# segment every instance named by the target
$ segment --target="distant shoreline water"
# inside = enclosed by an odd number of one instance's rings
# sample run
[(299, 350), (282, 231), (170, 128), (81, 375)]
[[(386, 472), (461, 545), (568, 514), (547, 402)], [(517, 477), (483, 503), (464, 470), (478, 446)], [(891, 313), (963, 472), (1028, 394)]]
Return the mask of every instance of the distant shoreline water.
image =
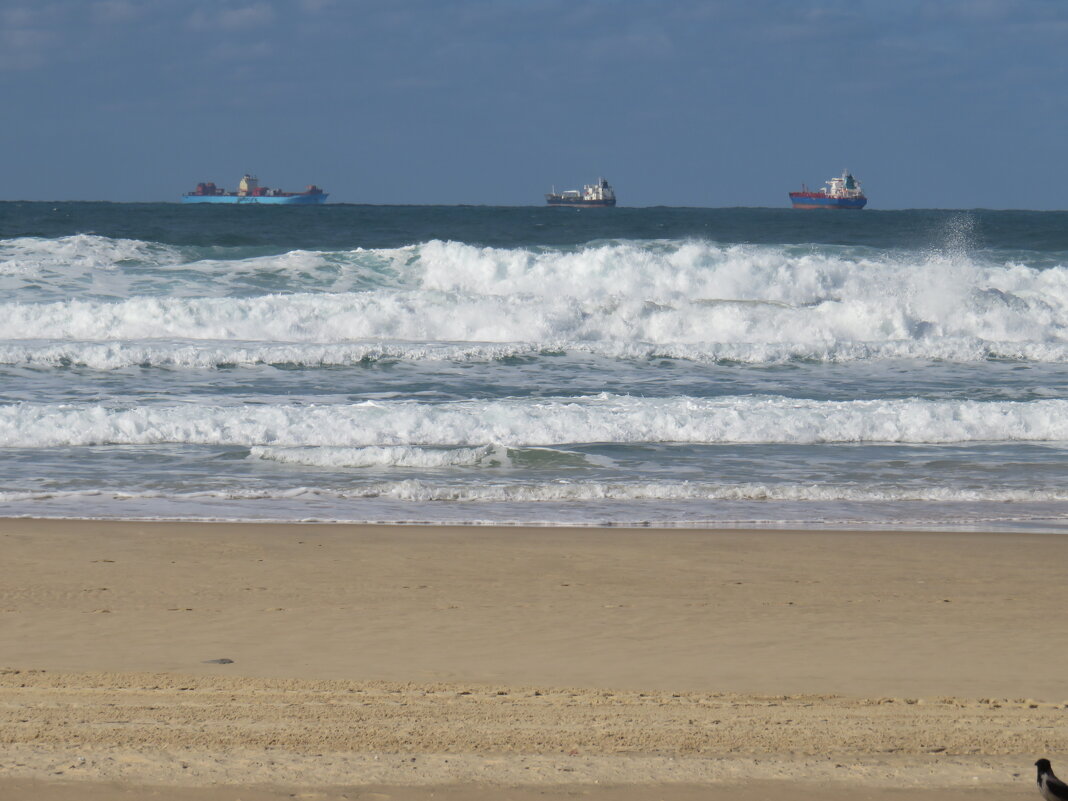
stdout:
[(723, 209), (436, 206), (202, 207), (174, 203), (2, 202), (0, 217), (0, 516), (561, 525), (1064, 530), (1068, 517), (1068, 212)]

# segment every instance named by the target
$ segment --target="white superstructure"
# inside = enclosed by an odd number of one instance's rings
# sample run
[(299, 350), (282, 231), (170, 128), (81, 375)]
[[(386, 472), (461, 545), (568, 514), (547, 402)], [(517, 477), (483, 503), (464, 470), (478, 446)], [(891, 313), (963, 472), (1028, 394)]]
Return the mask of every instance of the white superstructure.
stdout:
[(589, 201), (600, 201), (615, 200), (614, 192), (606, 179), (600, 177), (595, 185), (584, 185), (582, 192), (582, 199)]
[(848, 170), (844, 170), (841, 176), (833, 178), (826, 182), (828, 186), (826, 193), (830, 198), (859, 198), (864, 196), (860, 184)]

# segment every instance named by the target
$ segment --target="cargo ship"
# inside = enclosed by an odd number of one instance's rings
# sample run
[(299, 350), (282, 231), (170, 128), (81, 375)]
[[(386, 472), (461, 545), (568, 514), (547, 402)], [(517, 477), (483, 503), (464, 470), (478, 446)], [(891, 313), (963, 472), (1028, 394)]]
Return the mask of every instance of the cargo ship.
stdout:
[(600, 207), (611, 207), (616, 205), (616, 197), (612, 188), (606, 179), (600, 177), (595, 185), (585, 185), (582, 190), (567, 190), (561, 193), (556, 193), (554, 186), (552, 192), (545, 194), (547, 204), (551, 206)]
[(324, 203), (328, 195), (315, 185), (309, 185), (304, 192), (287, 192), (259, 185), (258, 178), (246, 173), (240, 181), (237, 192), (228, 192), (211, 182), (198, 183), (194, 191), (182, 196), (182, 203), (262, 204), (294, 204), (304, 205)]
[(809, 191), (803, 184), (802, 191), (788, 193), (794, 208), (801, 209), (861, 209), (865, 207), (867, 199), (862, 190), (860, 184), (849, 171), (845, 170), (840, 177), (833, 178), (826, 182), (828, 188), (817, 191)]

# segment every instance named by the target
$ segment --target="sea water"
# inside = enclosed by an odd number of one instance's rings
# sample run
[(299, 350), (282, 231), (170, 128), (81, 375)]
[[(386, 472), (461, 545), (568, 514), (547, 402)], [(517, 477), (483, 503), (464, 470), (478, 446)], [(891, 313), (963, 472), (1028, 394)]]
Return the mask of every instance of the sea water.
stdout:
[(0, 202), (0, 516), (617, 525), (682, 525), (1065, 530), (1068, 526), (1068, 213), (1052, 212), (615, 208), (321, 206), (299, 207)]

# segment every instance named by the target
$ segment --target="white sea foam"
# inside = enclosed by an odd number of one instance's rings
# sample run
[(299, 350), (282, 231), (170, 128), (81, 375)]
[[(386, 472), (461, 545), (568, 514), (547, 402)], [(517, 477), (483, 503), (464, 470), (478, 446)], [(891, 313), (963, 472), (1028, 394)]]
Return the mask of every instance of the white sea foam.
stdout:
[(376, 342), (328, 344), (308, 343), (269, 343), (209, 341), (199, 342), (116, 341), (112, 342), (26, 341), (0, 342), (0, 364), (53, 367), (74, 365), (106, 370), (137, 366), (172, 368), (210, 368), (225, 366), (288, 365), (309, 367), (330, 366), (346, 366), (381, 360), (480, 362), (537, 355), (543, 351), (539, 345), (519, 343), (473, 343), (469, 344)]
[(17, 403), (0, 407), (0, 447), (40, 448), (57, 446), (183, 444), (364, 447), (425, 447), (530, 446), (596, 442), (613, 443), (685, 442), (690, 443), (940, 443), (993, 441), (1068, 441), (1068, 400), (1047, 400), (1016, 402), (933, 401), (917, 399), (832, 402), (776, 397), (676, 398), (644, 398), (603, 394), (588, 398), (514, 399), (428, 403), (409, 401), (371, 401), (349, 405), (162, 405), (140, 406)]
[[(0, 355), (7, 399), (33, 399), (0, 406), (0, 448), (9, 448), (1, 501), (11, 513), (255, 516), (458, 520), (675, 521), (724, 517), (815, 520), (852, 515), (864, 519), (936, 516), (1061, 515), (1068, 496), (1055, 455), (1068, 445), (1068, 407), (1052, 369), (995, 370), (999, 391), (970, 394), (966, 383), (982, 370), (925, 365), (919, 391), (943, 398), (833, 402), (768, 396), (642, 398), (629, 396), (541, 397), (542, 392), (571, 393), (570, 379), (591, 366), (584, 388), (610, 367), (597, 359), (728, 362), (723, 369), (693, 371), (695, 381), (725, 379), (708, 393), (793, 385), (777, 391), (811, 395), (817, 376), (832, 375), (831, 397), (898, 396), (908, 375), (898, 366), (756, 371), (728, 364), (845, 363), (890, 359), (967, 362), (997, 359), (1068, 363), (1068, 272), (1061, 254), (967, 250), (965, 230), (940, 253), (817, 245), (725, 245), (704, 241), (607, 241), (572, 247), (492, 248), (438, 240), (391, 249), (269, 253), (264, 247), (172, 246), (88, 235), (0, 240)], [(181, 375), (178, 371), (231, 366), (348, 366), (379, 360), (468, 363), (455, 369), (330, 371), (313, 376), (304, 392), (301, 372)], [(611, 385), (670, 392), (684, 371), (653, 363), (620, 365)], [(869, 469), (860, 462), (872, 448), (822, 448), (822, 443), (982, 443), (972, 448), (895, 448)], [(763, 443), (820, 448), (698, 448), (626, 447), (646, 443)], [(146, 365), (164, 369), (107, 376), (45, 368), (71, 365), (109, 371)], [(481, 371), (475, 363), (506, 359), (523, 363)], [(343, 404), (352, 392), (375, 402)], [(1049, 447), (1013, 447), (1013, 443), (1055, 443)]]
[(703, 363), (779, 364), (795, 361), (834, 363), (900, 359), (975, 362), (993, 359), (1059, 363), (1068, 362), (1068, 343), (1040, 342), (994, 342), (971, 338), (946, 338), (942, 339), (855, 343), (669, 343), (583, 342), (556, 340), (548, 342), (456, 343), (426, 342), (280, 343), (205, 341), (45, 341), (19, 340), (0, 342), (0, 365), (54, 367), (75, 365), (104, 371), (137, 366), (183, 369), (285, 365), (304, 367), (348, 366), (377, 361), (402, 361), (472, 363), (565, 354), (629, 360), (674, 359)]
[(942, 252), (888, 251), (856, 247), (723, 244), (701, 240), (626, 240), (575, 247), (499, 248), (437, 240), (395, 248), (325, 251), (300, 249), (274, 254), (242, 255), (248, 248), (180, 248), (155, 242), (81, 234), (55, 238), (29, 237), (0, 240), (0, 273), (48, 271), (53, 282), (88, 270), (134, 268), (140, 280), (149, 280), (152, 267), (182, 267), (201, 274), (197, 280), (235, 278), (242, 280), (253, 274), (277, 274), (285, 279), (284, 290), (300, 292), (305, 278), (319, 288), (326, 267), (341, 286), (395, 288), (479, 295), (567, 296), (592, 300), (609, 297), (643, 298), (656, 302), (685, 298), (756, 300), (803, 306), (847, 296), (907, 296), (924, 305), (977, 285), (1012, 294), (1036, 292), (1063, 298), (1066, 284), (1064, 264), (1044, 253), (969, 253), (961, 247)]
[(417, 293), (369, 292), (365, 293), (276, 295), (252, 298), (140, 298), (113, 303), (80, 300), (38, 304), (0, 303), (0, 340), (227, 340), (329, 344), (374, 340), (428, 342), (535, 343), (549, 347), (561, 342), (602, 347), (696, 347), (709, 351), (717, 347), (770, 346), (804, 352), (830, 351), (843, 347), (940, 349), (942, 341), (1010, 344), (1017, 348), (1068, 343), (1068, 309), (1053, 309), (1046, 300), (1030, 302), (983, 295), (978, 302), (938, 321), (921, 319), (893, 299), (836, 301), (803, 308), (756, 302), (678, 300), (674, 305), (652, 304), (644, 300), (619, 300), (597, 305), (566, 297), (538, 299), (516, 296), (464, 296)]
[(184, 259), (179, 249), (158, 243), (136, 240), (111, 238), (88, 234), (78, 234), (58, 238), (24, 237), (0, 240), (0, 275), (42, 276), (51, 275), (54, 280), (69, 279), (95, 271), (118, 269), (122, 264), (134, 262), (141, 266), (163, 266), (181, 263)]
[(0, 502), (37, 501), (85, 498), (142, 499), (292, 500), (317, 498), (331, 500), (385, 499), (410, 502), (508, 503), (530, 503), (534, 504), (609, 501), (733, 501), (737, 502), (976, 503), (1056, 503), (1068, 501), (1068, 490), (967, 489), (935, 486), (907, 487), (743, 483), (725, 484), (693, 482), (532, 482), (513, 484), (447, 485), (418, 480), (406, 480), (362, 485), (344, 489), (330, 489), (308, 486), (283, 488), (206, 490), (189, 492), (165, 491), (128, 491), (105, 489), (74, 491), (0, 491)]
[(431, 448), (404, 446), (335, 447), (329, 446), (297, 447), (253, 446), (250, 450), (249, 459), (278, 462), (282, 464), (332, 469), (394, 467), (428, 469), (461, 467), (510, 468), (538, 459), (541, 464), (557, 467), (563, 464), (570, 466), (586, 465), (614, 466), (613, 460), (604, 456), (544, 447), (530, 447), (515, 451), (502, 446), (486, 445), (477, 447), (448, 448), (444, 447)]
[[(0, 341), (64, 341), (84, 352), (61, 357), (78, 364), (113, 363), (92, 352), (92, 342), (181, 342), (167, 355), (155, 350), (136, 362), (168, 365), (265, 362), (255, 349), (285, 343), (320, 348), (357, 343), (393, 342), (424, 343), (493, 344), (516, 348), (586, 350), (606, 355), (647, 354), (756, 363), (797, 358), (833, 361), (892, 357), (971, 359), (995, 357), (1063, 360), (1068, 341), (1068, 268), (1037, 270), (1015, 264), (986, 264), (938, 255), (913, 260), (876, 254), (846, 258), (841, 253), (762, 246), (721, 246), (706, 242), (604, 244), (571, 251), (479, 248), (459, 243), (432, 242), (406, 250), (348, 254), (357, 265), (371, 259), (376, 269), (363, 266), (358, 280), (325, 282), (331, 291), (300, 291), (301, 281), (285, 285), (288, 294), (210, 297), (140, 296), (118, 301), (84, 300), (32, 303), (0, 303)], [(299, 252), (257, 259), (285, 273), (288, 263), (326, 257)], [(238, 354), (173, 355), (201, 341), (210, 350), (225, 343)], [(312, 351), (285, 359), (299, 364), (320, 362)], [(350, 356), (325, 354), (325, 363), (346, 363)], [(332, 291), (358, 285), (359, 291)], [(9, 354), (9, 363), (25, 361)]]
[[(1068, 500), (1068, 490), (979, 490), (938, 487), (912, 488), (858, 487), (807, 485), (739, 484), (735, 485), (680, 482), (596, 482), (566, 483), (562, 482), (463, 486), (443, 486), (417, 480), (409, 480), (351, 489), (337, 494), (351, 498), (382, 498), (418, 502), (481, 502), (485, 503), (522, 502), (532, 503), (600, 501), (825, 501), (870, 502), (938, 501), (944, 502), (1052, 502)], [(324, 491), (307, 489), (308, 493)]]
[(283, 448), (264, 446), (253, 446), (250, 451), (250, 458), (294, 465), (329, 468), (360, 468), (383, 467), (432, 468), (471, 467), (486, 464), (510, 465), (510, 460), (505, 449), (489, 446), (470, 448), (432, 449), (403, 446), (375, 446), (356, 448), (317, 447), (307, 448)]
[(311, 287), (320, 291), (344, 292), (378, 288), (400, 288), (416, 286), (413, 272), (407, 268), (418, 255), (418, 246), (382, 249), (357, 248), (351, 251), (294, 250), (279, 254), (252, 256), (241, 258), (203, 258), (184, 265), (189, 272), (198, 273), (198, 278), (206, 287), (236, 285), (253, 280), (278, 279), (278, 291), (297, 291)]
[[(418, 255), (418, 246), (344, 251), (293, 250), (282, 253), (247, 255), (249, 248), (175, 246), (140, 240), (80, 234), (55, 238), (28, 237), (0, 240), (0, 278), (34, 279), (32, 288), (52, 295), (81, 294), (89, 284), (118, 296), (132, 287), (157, 295), (173, 294), (176, 275), (195, 281), (202, 293), (211, 296), (228, 294), (228, 288), (248, 287), (251, 280), (261, 286), (274, 277), (280, 290), (304, 287), (345, 291), (377, 287), (401, 286), (406, 281), (415, 287), (414, 274), (405, 267)], [(26, 290), (26, 283), (8, 282), (8, 287)]]
[(29, 266), (112, 268), (123, 262), (136, 261), (142, 264), (173, 264), (181, 259), (180, 251), (176, 248), (158, 243), (132, 239), (111, 238), (89, 234), (78, 234), (56, 238), (26, 237), (0, 240), (0, 271), (15, 262)]

